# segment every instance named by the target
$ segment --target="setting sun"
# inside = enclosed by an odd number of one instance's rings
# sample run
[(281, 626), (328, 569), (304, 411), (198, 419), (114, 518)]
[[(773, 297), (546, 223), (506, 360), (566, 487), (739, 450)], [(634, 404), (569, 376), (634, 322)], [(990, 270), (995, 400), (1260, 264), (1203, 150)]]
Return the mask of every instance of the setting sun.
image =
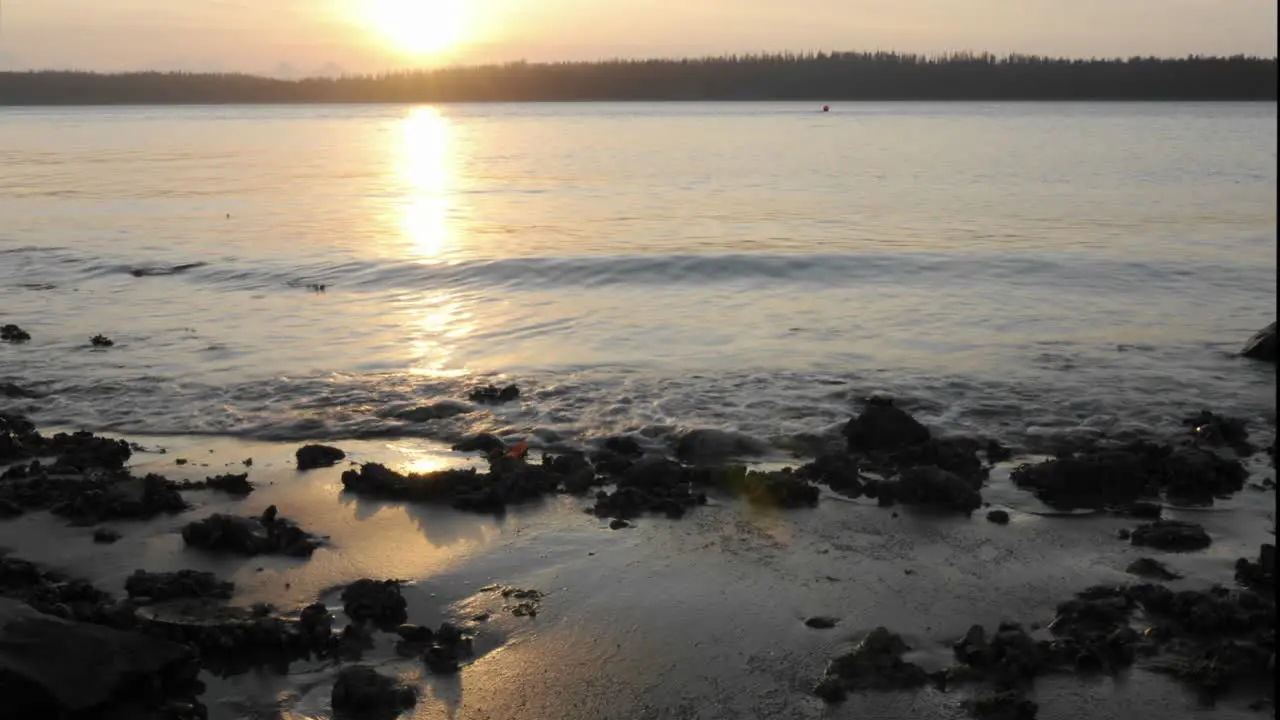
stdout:
[(423, 55), (447, 52), (462, 40), (465, 28), (464, 5), (462, 0), (367, 0), (368, 22), (400, 52)]

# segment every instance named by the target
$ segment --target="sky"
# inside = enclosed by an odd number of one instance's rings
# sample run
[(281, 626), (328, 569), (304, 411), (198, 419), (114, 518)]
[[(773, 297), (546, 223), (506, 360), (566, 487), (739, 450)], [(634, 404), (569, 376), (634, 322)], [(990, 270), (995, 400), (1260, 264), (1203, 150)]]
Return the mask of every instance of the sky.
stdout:
[(929, 53), (965, 50), (1075, 56), (1234, 54), (1277, 54), (1277, 0), (29, 0), (0, 0), (0, 69), (175, 70), (239, 71), (286, 76), (356, 72), (515, 60), (586, 60), (617, 57), (660, 57), (788, 50), (894, 50)]

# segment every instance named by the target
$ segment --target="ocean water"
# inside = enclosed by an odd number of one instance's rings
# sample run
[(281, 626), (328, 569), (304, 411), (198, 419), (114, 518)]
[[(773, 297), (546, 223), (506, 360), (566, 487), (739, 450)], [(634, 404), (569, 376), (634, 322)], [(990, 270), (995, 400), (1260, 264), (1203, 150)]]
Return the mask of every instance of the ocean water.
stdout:
[[(824, 114), (804, 104), (712, 103), (32, 109), (0, 111), (0, 323), (17, 323), (34, 336), (26, 345), (0, 345), (0, 377), (46, 396), (5, 402), (48, 424), (140, 434), (209, 433), (266, 439), (420, 437), (447, 440), (478, 429), (531, 438), (534, 445), (581, 444), (628, 432), (660, 446), (690, 428), (716, 428), (752, 436), (767, 455), (819, 444), (871, 393), (889, 393), (942, 431), (992, 433), (1028, 448), (1053, 435), (1170, 426), (1203, 407), (1275, 423), (1275, 369), (1233, 356), (1250, 333), (1275, 318), (1277, 117), (1275, 104), (849, 104)], [(520, 402), (487, 408), (465, 402), (468, 388), (490, 382), (518, 382)], [(437, 420), (403, 413), (424, 406), (440, 408)], [(116, 341), (108, 350), (88, 345), (97, 332)]]

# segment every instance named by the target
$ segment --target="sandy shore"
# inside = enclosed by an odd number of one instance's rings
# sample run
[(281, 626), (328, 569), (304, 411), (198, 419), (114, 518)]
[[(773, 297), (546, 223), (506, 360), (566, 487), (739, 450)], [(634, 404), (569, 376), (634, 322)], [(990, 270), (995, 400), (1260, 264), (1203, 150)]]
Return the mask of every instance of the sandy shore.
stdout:
[[(295, 444), (267, 444), (220, 438), (130, 438), (162, 453), (135, 453), (131, 470), (181, 480), (246, 470), (258, 489), (242, 501), (217, 492), (185, 492), (193, 510), (151, 521), (108, 523), (124, 535), (115, 545), (93, 544), (92, 531), (39, 512), (0, 522), (0, 544), (14, 555), (65, 571), (117, 594), (132, 571), (210, 570), (237, 584), (233, 604), (271, 603), (287, 614), (319, 599), (340, 614), (337, 588), (363, 577), (405, 579), (410, 621), (433, 626), (446, 619), (474, 629), (476, 656), (456, 677), (432, 677), (418, 660), (397, 658), (386, 636), (364, 660), (420, 688), (414, 718), (937, 718), (963, 717), (964, 691), (854, 694), (842, 705), (829, 706), (810, 692), (824, 665), (879, 625), (894, 629), (913, 649), (906, 658), (932, 671), (952, 663), (951, 646), (975, 623), (991, 627), (1007, 619), (1042, 628), (1054, 619), (1056, 605), (1089, 585), (1132, 583), (1124, 568), (1140, 556), (1156, 557), (1186, 578), (1168, 583), (1175, 590), (1233, 584), (1235, 562), (1273, 539), (1274, 492), (1246, 490), (1210, 508), (1165, 513), (1203, 524), (1215, 542), (1203, 553), (1171, 554), (1133, 546), (1116, 538), (1133, 520), (1099, 513), (1063, 517), (1008, 481), (1013, 461), (995, 466), (983, 499), (1013, 515), (1010, 524), (907, 507), (883, 508), (866, 499), (851, 501), (825, 489), (816, 509), (763, 509), (723, 496), (679, 521), (645, 516), (623, 531), (583, 511), (590, 503), (564, 494), (510, 510), (502, 517), (465, 514), (447, 508), (370, 500), (343, 493), (340, 475), (349, 464), (302, 473), (294, 469)], [(1115, 677), (1043, 677), (1031, 693), (1043, 718), (1207, 717), (1191, 691), (1163, 676), (1131, 668)], [(209, 716), (214, 719), (284, 717), (325, 718), (336, 664), (295, 662), (285, 677), (259, 671), (222, 680), (206, 675)], [(216, 512), (255, 515), (271, 504), (329, 542), (309, 559), (215, 557), (185, 548), (179, 530), (188, 522)], [(418, 471), (470, 464), (476, 459), (420, 442), (340, 442), (351, 463), (375, 462)], [(536, 617), (513, 617), (491, 585), (535, 588), (545, 594)], [(1219, 701), (1212, 717), (1258, 717), (1247, 695)], [(840, 621), (831, 631), (810, 629), (803, 620), (820, 614)], [(1265, 463), (1254, 462), (1255, 479), (1275, 474)], [(469, 620), (487, 611), (486, 623)]]

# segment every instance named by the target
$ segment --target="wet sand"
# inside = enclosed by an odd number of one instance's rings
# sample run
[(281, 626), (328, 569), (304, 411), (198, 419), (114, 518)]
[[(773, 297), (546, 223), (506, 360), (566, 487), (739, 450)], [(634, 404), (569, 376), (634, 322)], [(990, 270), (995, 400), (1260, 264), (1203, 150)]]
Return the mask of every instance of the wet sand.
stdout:
[[(370, 500), (343, 493), (340, 474), (349, 465), (300, 473), (294, 469), (294, 446), (205, 437), (132, 439), (167, 452), (134, 454), (132, 471), (191, 480), (247, 469), (258, 490), (242, 501), (213, 491), (184, 492), (192, 511), (143, 523), (109, 523), (125, 536), (112, 546), (92, 543), (92, 528), (77, 528), (41, 512), (0, 523), (0, 545), (19, 557), (60, 569), (118, 594), (132, 570), (208, 569), (237, 584), (233, 605), (270, 602), (287, 614), (319, 599), (340, 612), (336, 588), (362, 577), (405, 579), (410, 622), (433, 626), (446, 619), (475, 629), (476, 656), (456, 677), (432, 677), (418, 660), (397, 658), (386, 635), (365, 660), (420, 687), (414, 718), (961, 718), (966, 690), (854, 694), (842, 705), (828, 706), (811, 692), (826, 663), (880, 624), (900, 634), (914, 650), (906, 658), (931, 671), (951, 663), (951, 645), (975, 622), (989, 627), (1007, 619), (1045, 627), (1060, 602), (1092, 584), (1133, 582), (1123, 569), (1141, 555), (1160, 559), (1186, 578), (1167, 584), (1175, 590), (1232, 584), (1236, 558), (1254, 556), (1261, 542), (1274, 542), (1274, 493), (1248, 489), (1210, 508), (1165, 513), (1202, 523), (1215, 540), (1207, 551), (1180, 555), (1133, 547), (1116, 536), (1136, 521), (1107, 515), (1060, 516), (1008, 482), (1009, 462), (996, 467), (983, 494), (987, 502), (1012, 512), (1009, 526), (989, 523), (983, 511), (967, 517), (846, 499), (825, 490), (816, 509), (771, 510), (720, 496), (679, 521), (646, 516), (622, 531), (585, 512), (588, 500), (563, 495), (511, 509), (499, 519), (428, 506)], [(1041, 677), (1030, 697), (1040, 704), (1040, 718), (1258, 717), (1245, 707), (1255, 696), (1229, 697), (1207, 711), (1183, 685), (1141, 669), (1141, 663), (1115, 677)], [(265, 709), (277, 705), (287, 719), (329, 718), (329, 695), (337, 665), (296, 662), (286, 677), (261, 671), (226, 679), (211, 678), (204, 701), (213, 720), (271, 717)], [(309, 560), (218, 557), (184, 548), (180, 527), (213, 511), (255, 515), (271, 504), (310, 531), (330, 538)], [(417, 441), (339, 443), (352, 463), (375, 461), (419, 471), (472, 463), (475, 459)], [(491, 585), (533, 588), (545, 593), (535, 617), (513, 617)], [(803, 621), (819, 614), (840, 620), (833, 630), (810, 629)], [(1255, 461), (1255, 481), (1275, 472)]]

